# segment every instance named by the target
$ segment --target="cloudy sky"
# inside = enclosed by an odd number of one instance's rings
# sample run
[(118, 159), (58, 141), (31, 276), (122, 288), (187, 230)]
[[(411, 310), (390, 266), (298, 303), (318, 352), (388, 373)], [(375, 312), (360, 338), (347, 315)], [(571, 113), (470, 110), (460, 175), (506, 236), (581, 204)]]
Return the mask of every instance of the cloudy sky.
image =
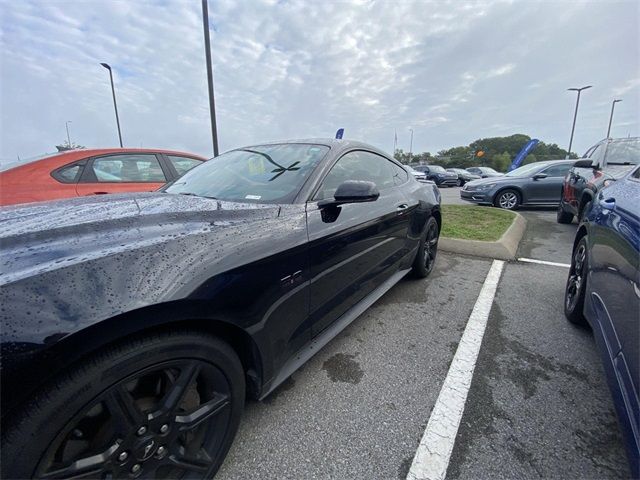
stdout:
[[(616, 107), (612, 136), (640, 135), (640, 46), (638, 1), (437, 1), (209, 1), (220, 147), (222, 151), (255, 142), (314, 136), (333, 136), (337, 128), (344, 127), (346, 137), (363, 140), (391, 152), (396, 128), (400, 148), (409, 149), (409, 127), (414, 129), (413, 151), (436, 151), (484, 137), (523, 133), (567, 147), (576, 95), (566, 88), (593, 84), (582, 96), (573, 149), (580, 153), (605, 136), (612, 98), (624, 99)], [(175, 148), (210, 156), (211, 143), (200, 1), (122, 1), (0, 0), (0, 160), (6, 162), (50, 152), (66, 138), (65, 121), (70, 121), (71, 141), (90, 147), (117, 146), (117, 136), (108, 73), (98, 62), (113, 65), (124, 146)]]

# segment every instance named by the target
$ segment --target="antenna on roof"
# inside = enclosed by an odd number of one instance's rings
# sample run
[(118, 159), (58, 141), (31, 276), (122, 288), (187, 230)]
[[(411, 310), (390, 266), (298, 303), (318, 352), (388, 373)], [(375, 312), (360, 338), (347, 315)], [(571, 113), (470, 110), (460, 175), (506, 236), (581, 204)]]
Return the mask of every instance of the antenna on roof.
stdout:
[(344, 132), (344, 128), (339, 128), (336, 133), (335, 138), (338, 139), (342, 139), (343, 137)]

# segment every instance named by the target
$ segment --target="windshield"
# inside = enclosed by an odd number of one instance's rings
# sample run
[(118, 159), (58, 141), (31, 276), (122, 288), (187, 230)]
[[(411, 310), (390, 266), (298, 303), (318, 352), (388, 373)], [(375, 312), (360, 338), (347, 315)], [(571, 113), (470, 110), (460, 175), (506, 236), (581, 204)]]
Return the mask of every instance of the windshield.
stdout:
[(616, 164), (623, 165), (628, 164), (635, 165), (640, 163), (640, 140), (636, 139), (630, 139), (628, 140), (611, 142), (608, 146), (606, 152), (606, 163), (612, 165)]
[(506, 176), (513, 177), (523, 177), (528, 176), (541, 168), (542, 165), (535, 163), (525, 165), (517, 168), (510, 172), (506, 173)]
[(307, 144), (279, 144), (253, 147), (231, 151), (214, 158), (192, 169), (173, 184), (164, 189), (166, 193), (193, 195), (224, 200), (255, 203), (291, 203), (312, 171), (330, 149), (326, 146)]
[(434, 165), (430, 165), (429, 168), (431, 172), (440, 173), (444, 173), (445, 171), (445, 170), (442, 166)]

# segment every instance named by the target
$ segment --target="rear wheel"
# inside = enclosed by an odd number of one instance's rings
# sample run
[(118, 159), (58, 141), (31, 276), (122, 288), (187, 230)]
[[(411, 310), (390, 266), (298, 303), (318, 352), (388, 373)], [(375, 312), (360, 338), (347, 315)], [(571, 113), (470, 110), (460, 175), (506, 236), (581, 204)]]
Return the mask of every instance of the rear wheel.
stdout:
[(430, 217), (427, 222), (425, 229), (420, 239), (420, 243), (416, 257), (412, 266), (412, 273), (419, 278), (424, 278), (428, 276), (434, 268), (436, 259), (439, 235), (439, 229), (437, 221), (434, 217)]
[(583, 313), (586, 287), (587, 263), (587, 242), (586, 237), (582, 237), (575, 249), (573, 253), (571, 266), (566, 286), (565, 293), (564, 309), (566, 318), (571, 322), (575, 324), (586, 324), (586, 320)]
[(236, 353), (224, 342), (204, 334), (192, 333), (153, 334), (112, 347), (90, 357), (43, 389), (18, 417), (13, 425), (3, 431), (2, 446), (2, 477), (7, 478), (183, 478), (211, 478), (222, 463), (238, 427), (245, 396), (244, 372)]
[(500, 192), (499, 192), (495, 199), (494, 204), (497, 207), (510, 210), (515, 210), (519, 205), (521, 200), (519, 194), (516, 190), (510, 189), (506, 189)]
[(573, 214), (566, 212), (563, 208), (563, 207), (561, 202), (558, 206), (557, 213), (557, 223), (565, 224), (569, 224), (572, 222), (573, 218)]

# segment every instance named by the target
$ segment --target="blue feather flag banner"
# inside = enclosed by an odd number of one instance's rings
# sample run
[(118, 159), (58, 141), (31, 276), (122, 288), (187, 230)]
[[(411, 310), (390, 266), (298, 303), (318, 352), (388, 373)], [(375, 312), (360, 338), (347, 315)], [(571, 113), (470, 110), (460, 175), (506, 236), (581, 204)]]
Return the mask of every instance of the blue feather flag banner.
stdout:
[(342, 139), (343, 137), (344, 132), (344, 128), (341, 128), (337, 130), (335, 137), (337, 139)]
[(532, 151), (539, 142), (539, 139), (531, 139), (521, 150), (516, 156), (508, 169), (509, 172), (519, 167), (528, 154)]

